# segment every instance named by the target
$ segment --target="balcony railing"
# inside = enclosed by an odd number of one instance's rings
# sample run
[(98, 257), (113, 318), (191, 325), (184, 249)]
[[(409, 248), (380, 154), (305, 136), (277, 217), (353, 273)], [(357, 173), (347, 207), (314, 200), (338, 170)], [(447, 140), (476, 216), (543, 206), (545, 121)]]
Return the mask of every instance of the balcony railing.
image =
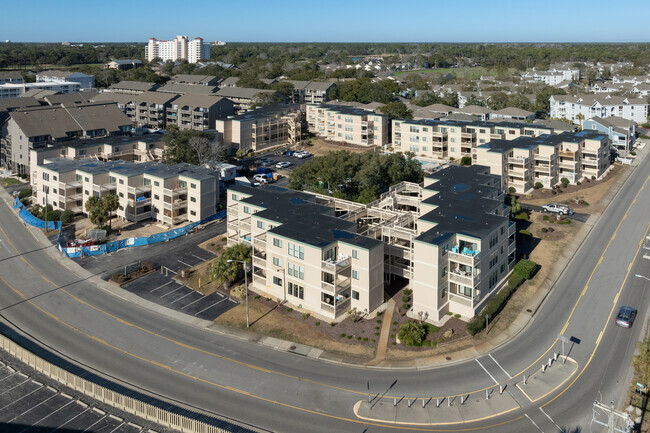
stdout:
[(327, 270), (338, 273), (350, 266), (351, 264), (349, 257), (344, 257), (334, 260), (335, 259), (322, 260), (322, 267)]
[(336, 284), (323, 281), (321, 283), (321, 289), (326, 292), (332, 295), (336, 295), (345, 290), (351, 288), (351, 282), (350, 278), (345, 278), (347, 279), (337, 282)]
[(522, 158), (514, 157), (509, 157), (508, 159), (508, 163), (513, 164), (525, 166), (529, 165), (530, 161), (529, 158), (525, 158), (521, 157)]
[(559, 152), (559, 156), (562, 157), (564, 157), (574, 159), (577, 157), (577, 151), (560, 150)]
[(475, 278), (471, 275), (461, 274), (456, 272), (462, 272), (460, 271), (453, 271), (453, 270), (449, 272), (449, 281), (451, 281), (469, 287), (475, 287), (476, 283)]
[(448, 253), (449, 255), (449, 260), (453, 260), (455, 262), (462, 264), (471, 266), (475, 266), (480, 260), (480, 254), (477, 252), (474, 254), (465, 253), (456, 251), (456, 252), (450, 250)]

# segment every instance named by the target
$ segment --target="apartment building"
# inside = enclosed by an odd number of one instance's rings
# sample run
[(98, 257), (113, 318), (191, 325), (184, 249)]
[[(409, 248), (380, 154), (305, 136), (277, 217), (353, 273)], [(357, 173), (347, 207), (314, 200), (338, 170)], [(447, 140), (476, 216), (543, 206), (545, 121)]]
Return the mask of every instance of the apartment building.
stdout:
[(389, 142), (389, 121), (388, 116), (371, 111), (358, 108), (340, 105), (320, 104), (320, 105), (306, 105), (306, 119), (309, 131), (327, 140), (336, 141), (361, 146), (386, 146)]
[(253, 248), (251, 289), (330, 320), (341, 320), (352, 307), (362, 313), (370, 313), (382, 304), (384, 284), (397, 280), (413, 289), (413, 307), (408, 316), (438, 323), (448, 312), (459, 313), (466, 321), (479, 311), (508, 275), (515, 261), (515, 225), (509, 222), (498, 175), (491, 175), (487, 166), (458, 167), (450, 166), (427, 177), (423, 184), (402, 183), (394, 186), (376, 202), (365, 205), (331, 197), (270, 186), (256, 188), (237, 186), (228, 189), (228, 216), (227, 233), (229, 245), (245, 242)]
[(9, 118), (9, 112), (15, 111), (19, 109), (39, 107), (42, 106), (40, 102), (34, 98), (30, 97), (23, 97), (21, 98), (14, 98), (0, 99), (0, 125)]
[(33, 90), (48, 90), (53, 92), (65, 94), (81, 91), (81, 85), (76, 82), (37, 82), (35, 83), (26, 83), (16, 84), (12, 83), (6, 84), (0, 84), (0, 98), (15, 98), (23, 96), (26, 93)]
[(251, 150), (256, 152), (273, 147), (283, 145), (293, 145), (301, 140), (303, 128), (303, 116), (299, 104), (275, 104), (216, 121), (215, 128), (219, 135), (219, 139), (230, 152), (234, 153), (240, 149), (247, 151)]
[(254, 107), (257, 102), (259, 102), (260, 98), (266, 96), (275, 98), (279, 102), (286, 102), (286, 97), (274, 90), (268, 90), (247, 88), (235, 87), (222, 87), (214, 94), (217, 96), (229, 99), (233, 102), (237, 113), (242, 113)]
[(137, 68), (143, 66), (142, 60), (137, 59), (123, 59), (119, 60), (114, 60), (105, 64), (103, 69), (107, 69), (128, 70)]
[(145, 49), (145, 56), (147, 61), (151, 61), (158, 58), (165, 62), (172, 61), (186, 60), (190, 63), (196, 63), (200, 60), (210, 58), (210, 43), (204, 42), (202, 38), (197, 37), (191, 40), (186, 36), (178, 36), (169, 41), (163, 40), (158, 40), (154, 38), (150, 38)]
[(103, 103), (87, 103), (68, 106), (51, 106), (18, 109), (9, 113), (9, 117), (0, 127), (0, 147), (2, 151), (2, 164), (10, 170), (20, 173), (26, 173), (30, 166), (29, 159), (29, 151), (34, 148), (45, 147), (61, 142), (82, 138), (101, 137), (124, 134), (130, 132), (132, 125), (131, 121), (115, 104)]
[(595, 95), (554, 95), (550, 97), (550, 116), (556, 118), (565, 118), (576, 124), (581, 125), (583, 120), (589, 119), (595, 117), (606, 118), (614, 116), (633, 121), (639, 124), (647, 122), (648, 112), (648, 102), (644, 99), (637, 99), (618, 96), (613, 96), (610, 94), (597, 94)]
[(171, 106), (172, 102), (180, 95), (157, 92), (145, 92), (134, 96), (132, 100), (126, 106), (126, 115), (139, 127), (154, 129), (162, 129), (166, 127), (167, 111)]
[(219, 83), (219, 78), (215, 76), (205, 75), (197, 75), (181, 74), (173, 77), (172, 82), (178, 84), (185, 84), (205, 86), (217, 86)]
[(636, 138), (636, 123), (632, 121), (613, 116), (606, 119), (598, 117), (594, 117), (583, 122), (583, 126), (584, 130), (593, 130), (607, 135), (610, 140), (612, 147), (625, 154), (632, 149)]
[(36, 74), (36, 83), (57, 83), (64, 84), (72, 82), (74, 83), (78, 83), (80, 89), (95, 89), (95, 79), (94, 75), (90, 75), (79, 72), (64, 71), (58, 70), (46, 70), (48, 71), (43, 71)]
[(593, 131), (584, 130), (576, 133), (566, 132), (556, 135), (544, 135), (536, 137), (520, 137), (513, 140), (494, 139), (488, 143), (478, 146), (476, 163), (490, 168), (490, 172), (500, 176), (503, 190), (514, 188), (517, 193), (525, 193), (531, 190), (538, 181), (547, 189), (561, 182), (561, 178), (567, 178), (571, 184), (585, 178), (601, 178), (609, 168), (611, 155), (610, 142), (607, 136)]
[(534, 120), (536, 116), (535, 113), (529, 111), (514, 107), (506, 107), (506, 108), (499, 110), (491, 112), (489, 116), (491, 120), (502, 120), (502, 119), (514, 121), (530, 121)]
[(154, 91), (160, 86), (155, 83), (144, 82), (134, 81), (121, 81), (110, 86), (108, 90), (112, 93), (126, 94), (135, 95), (150, 91)]
[(285, 80), (282, 82), (287, 82), (293, 84), (294, 87), (292, 96), (290, 102), (302, 104), (321, 104), (328, 101), (328, 93), (335, 85), (330, 82), (302, 81), (291, 80)]
[(56, 158), (52, 160), (44, 160), (42, 165), (37, 165), (33, 182), (34, 186), (34, 202), (43, 205), (49, 204), (55, 209), (87, 214), (85, 207), (86, 202), (92, 195), (102, 198), (109, 194), (116, 194), (119, 199), (119, 208), (116, 215), (129, 221), (137, 222), (151, 219), (170, 226), (182, 223), (199, 221), (215, 213), (219, 194), (219, 173), (212, 170), (187, 164), (168, 165), (155, 162), (134, 163), (121, 160), (106, 162), (91, 159), (73, 160), (62, 158)]
[(202, 131), (215, 128), (215, 123), (218, 119), (222, 119), (235, 114), (233, 102), (227, 99), (214, 96), (191, 94), (180, 95), (177, 99), (172, 100), (166, 112), (166, 125), (174, 124), (181, 129), (189, 129)]
[(2, 71), (0, 74), (0, 84), (21, 84), (25, 82), (21, 73), (17, 71)]
[(168, 83), (163, 86), (157, 89), (156, 91), (161, 92), (183, 94), (214, 95), (218, 90), (218, 86), (205, 85), (181, 83)]
[(392, 124), (392, 143), (395, 150), (414, 152), (416, 155), (431, 159), (446, 160), (453, 158), (457, 160), (467, 156), (471, 157), (476, 162), (476, 148), (495, 139), (510, 140), (523, 136), (534, 137), (554, 132), (551, 128), (542, 125), (510, 122), (498, 122), (443, 120), (409, 120), (393, 119)]

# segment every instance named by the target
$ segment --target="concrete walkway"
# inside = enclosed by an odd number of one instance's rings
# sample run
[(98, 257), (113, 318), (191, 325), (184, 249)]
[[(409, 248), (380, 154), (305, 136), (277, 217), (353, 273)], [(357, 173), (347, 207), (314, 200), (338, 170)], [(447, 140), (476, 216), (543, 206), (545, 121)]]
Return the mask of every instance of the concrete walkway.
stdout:
[(388, 342), (392, 324), (393, 316), (395, 310), (396, 304), (392, 298), (387, 302), (387, 306), (383, 321), (377, 348), (376, 356), (374, 360), (369, 362), (368, 365), (375, 365), (380, 363), (385, 360)]

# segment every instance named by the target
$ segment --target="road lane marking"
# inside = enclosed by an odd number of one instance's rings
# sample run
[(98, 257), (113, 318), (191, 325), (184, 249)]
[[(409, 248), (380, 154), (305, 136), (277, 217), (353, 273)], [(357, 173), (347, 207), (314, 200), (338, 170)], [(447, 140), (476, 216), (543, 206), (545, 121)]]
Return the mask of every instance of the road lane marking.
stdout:
[(480, 362), (478, 359), (475, 359), (475, 360), (479, 365), (493, 381), (498, 385), (499, 383), (489, 372)]
[(512, 376), (500, 365), (492, 355), (492, 354), (487, 355), (492, 359), (497, 366), (507, 375), (509, 379), (512, 379)]
[(544, 433), (542, 429), (527, 415), (529, 414), (524, 414), (525, 417), (537, 428), (540, 432)]
[(152, 293), (163, 287), (167, 286), (167, 285), (172, 283), (175, 281), (170, 281), (162, 285), (157, 287), (154, 289), (150, 290), (150, 293)]
[(539, 407), (539, 410), (555, 425), (561, 433), (565, 433), (565, 431), (560, 427), (558, 425), (543, 409), (542, 407)]

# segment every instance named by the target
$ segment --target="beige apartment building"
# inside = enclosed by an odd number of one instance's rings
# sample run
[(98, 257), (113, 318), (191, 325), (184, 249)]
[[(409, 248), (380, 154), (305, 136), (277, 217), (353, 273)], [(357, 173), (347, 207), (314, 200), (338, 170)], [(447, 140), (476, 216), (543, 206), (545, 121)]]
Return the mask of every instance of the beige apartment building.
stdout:
[(459, 314), (466, 320), (474, 316), (506, 279), (515, 261), (515, 225), (509, 221), (499, 177), (489, 173), (489, 167), (475, 166), (469, 167), (449, 166), (427, 177), (423, 184), (403, 183), (396, 185), (374, 202), (364, 205), (327, 196), (275, 187), (233, 187), (228, 190), (228, 245), (245, 242), (253, 248), (251, 289), (330, 320), (340, 320), (353, 308), (364, 315), (372, 312), (383, 303), (384, 284), (397, 281), (413, 289), (413, 306), (408, 316), (439, 323), (448, 312)]
[(256, 152), (273, 147), (283, 145), (292, 145), (301, 141), (303, 124), (302, 113), (298, 104), (276, 104), (257, 109), (216, 121), (215, 128), (219, 135), (219, 140), (233, 153), (240, 149), (247, 151), (251, 150)]
[(340, 105), (320, 104), (320, 105), (306, 105), (306, 118), (309, 131), (327, 140), (336, 141), (361, 146), (386, 146), (389, 142), (389, 123), (388, 116), (371, 111), (353, 107)]
[(421, 157), (446, 161), (452, 158), (456, 160), (469, 156), (476, 163), (477, 147), (496, 139), (505, 140), (512, 140), (519, 137), (535, 137), (554, 132), (551, 128), (542, 125), (510, 122), (502, 122), (496, 123), (481, 121), (468, 122), (452, 120), (431, 120), (427, 119), (415, 120), (402, 120), (394, 119), (392, 123), (392, 143), (395, 150), (405, 152), (410, 151)]
[(214, 128), (217, 120), (234, 114), (234, 106), (233, 102), (227, 99), (208, 95), (188, 94), (180, 96), (172, 101), (166, 112), (166, 125), (175, 124), (180, 129), (190, 129), (199, 131), (203, 131)]
[(34, 202), (43, 205), (50, 204), (54, 209), (65, 210), (87, 214), (85, 207), (86, 202), (92, 195), (102, 198), (109, 194), (116, 194), (119, 198), (119, 208), (115, 214), (125, 220), (136, 222), (151, 219), (170, 226), (182, 223), (199, 221), (215, 213), (219, 194), (219, 174), (215, 171), (187, 164), (168, 165), (154, 162), (147, 162), (139, 164), (120, 160), (105, 162), (92, 159), (75, 160), (56, 158), (37, 166), (33, 181), (34, 189)]
[(567, 132), (556, 135), (544, 135), (536, 137), (522, 137), (512, 140), (494, 140), (478, 147), (476, 163), (490, 167), (490, 172), (501, 176), (503, 190), (514, 188), (517, 193), (525, 193), (532, 189), (537, 182), (541, 183), (545, 188), (549, 188), (561, 182), (562, 178), (567, 178), (571, 184), (586, 178), (601, 178), (610, 166), (611, 151), (609, 138), (605, 135), (589, 130), (585, 130), (577, 133)]

